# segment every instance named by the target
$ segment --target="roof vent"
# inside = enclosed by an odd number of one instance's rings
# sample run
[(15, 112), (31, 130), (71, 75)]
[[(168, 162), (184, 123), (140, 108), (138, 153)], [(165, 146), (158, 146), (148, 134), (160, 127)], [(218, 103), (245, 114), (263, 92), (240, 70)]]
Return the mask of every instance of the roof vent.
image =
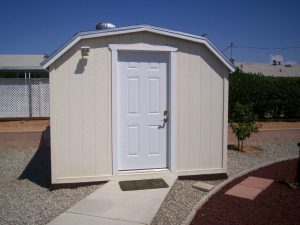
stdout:
[(116, 27), (114, 24), (106, 22), (100, 22), (102, 23), (98, 23), (96, 26), (96, 30), (98, 30), (111, 29)]

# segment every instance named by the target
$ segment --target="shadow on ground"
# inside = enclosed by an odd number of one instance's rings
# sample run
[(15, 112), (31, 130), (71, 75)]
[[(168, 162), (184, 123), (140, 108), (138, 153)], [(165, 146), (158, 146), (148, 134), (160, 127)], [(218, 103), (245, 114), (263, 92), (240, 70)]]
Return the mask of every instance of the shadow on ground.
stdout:
[(30, 161), (19, 177), (19, 179), (27, 179), (33, 182), (42, 187), (46, 188), (50, 188), (51, 182), (51, 171), (50, 150), (50, 127), (48, 126), (43, 132), (40, 142), (39, 146), (35, 154)]

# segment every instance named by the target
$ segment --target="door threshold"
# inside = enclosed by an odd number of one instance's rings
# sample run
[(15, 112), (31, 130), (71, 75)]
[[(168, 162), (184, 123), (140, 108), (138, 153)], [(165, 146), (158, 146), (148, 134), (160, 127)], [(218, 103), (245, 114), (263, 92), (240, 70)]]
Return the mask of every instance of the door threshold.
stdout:
[(118, 175), (134, 174), (141, 173), (152, 173), (167, 172), (171, 172), (170, 169), (166, 168), (161, 168), (163, 169), (146, 169), (134, 170), (130, 170), (118, 171)]

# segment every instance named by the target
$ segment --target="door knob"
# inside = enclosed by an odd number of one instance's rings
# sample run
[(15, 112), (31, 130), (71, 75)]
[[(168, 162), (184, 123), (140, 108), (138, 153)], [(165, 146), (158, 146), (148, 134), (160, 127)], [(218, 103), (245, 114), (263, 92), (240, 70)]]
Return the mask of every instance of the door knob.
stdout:
[(168, 111), (166, 110), (165, 109), (163, 113), (164, 117), (162, 121), (163, 123), (163, 125), (160, 125), (159, 128), (164, 128), (166, 124), (168, 121)]
[(164, 123), (168, 122), (168, 111), (166, 110), (164, 110), (163, 114), (164, 116), (164, 120), (163, 118)]

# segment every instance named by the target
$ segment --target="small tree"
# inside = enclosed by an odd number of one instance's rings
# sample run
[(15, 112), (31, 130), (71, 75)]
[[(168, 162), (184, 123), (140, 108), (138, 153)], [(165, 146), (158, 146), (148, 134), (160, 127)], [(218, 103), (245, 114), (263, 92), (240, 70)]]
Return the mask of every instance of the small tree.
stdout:
[[(232, 121), (230, 121), (230, 125), (232, 129), (238, 140), (238, 149), (242, 151), (243, 151), (243, 142), (245, 139), (250, 137), (253, 132), (257, 133), (260, 127), (257, 123), (256, 125), (257, 120), (256, 116), (253, 113), (250, 106), (248, 105), (243, 105), (239, 103), (236, 103), (233, 109), (232, 114)], [(240, 142), (241, 144), (241, 149), (240, 146)]]

